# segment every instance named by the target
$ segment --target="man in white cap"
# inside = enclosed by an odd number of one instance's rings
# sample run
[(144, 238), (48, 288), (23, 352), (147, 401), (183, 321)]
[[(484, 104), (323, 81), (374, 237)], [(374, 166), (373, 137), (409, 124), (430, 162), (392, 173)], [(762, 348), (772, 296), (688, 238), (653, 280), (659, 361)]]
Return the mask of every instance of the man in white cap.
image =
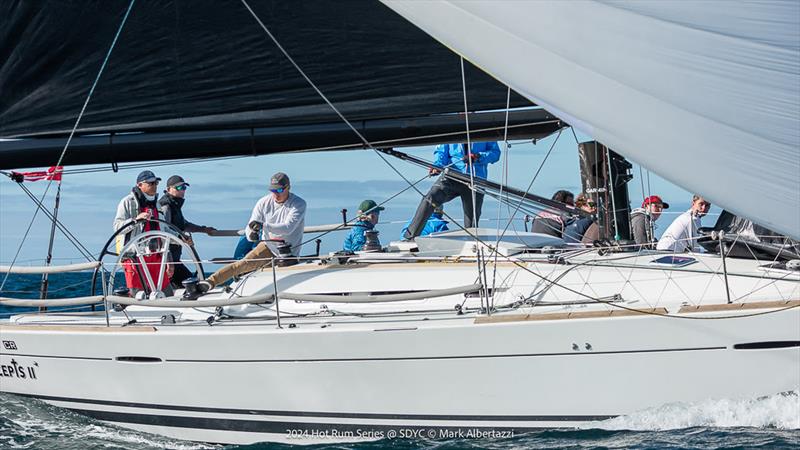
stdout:
[(250, 272), (269, 264), (270, 259), (279, 255), (278, 247), (284, 244), (288, 245), (292, 256), (299, 255), (303, 235), (306, 204), (304, 200), (290, 191), (291, 187), (289, 177), (280, 171), (271, 177), (269, 189), (270, 194), (263, 197), (257, 202), (253, 210), (245, 232), (248, 240), (259, 244), (242, 259), (223, 267), (206, 279), (198, 283), (198, 292), (202, 294), (233, 277), (245, 273)]

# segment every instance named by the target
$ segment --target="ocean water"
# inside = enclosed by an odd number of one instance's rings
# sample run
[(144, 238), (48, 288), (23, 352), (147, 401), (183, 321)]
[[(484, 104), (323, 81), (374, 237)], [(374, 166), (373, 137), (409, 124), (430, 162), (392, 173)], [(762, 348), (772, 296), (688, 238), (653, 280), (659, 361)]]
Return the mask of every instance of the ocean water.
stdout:
[[(449, 440), (391, 439), (353, 444), (331, 444), (302, 446), (307, 449), (462, 449), (582, 449), (597, 448), (620, 449), (634, 448), (639, 449), (756, 449), (800, 449), (800, 392), (795, 391), (761, 398), (725, 399), (710, 399), (698, 402), (668, 404), (576, 428), (544, 430), (501, 439), (453, 439)], [(218, 446), (180, 441), (127, 429), (98, 421), (31, 399), (0, 393), (0, 449), (254, 449), (287, 449), (292, 445), (262, 443), (246, 446)], [(91, 273), (56, 274), (50, 278), (52, 297), (68, 297), (89, 294)], [(38, 296), (39, 276), (11, 275), (0, 296), (34, 298)], [(0, 307), (0, 319), (20, 310)]]

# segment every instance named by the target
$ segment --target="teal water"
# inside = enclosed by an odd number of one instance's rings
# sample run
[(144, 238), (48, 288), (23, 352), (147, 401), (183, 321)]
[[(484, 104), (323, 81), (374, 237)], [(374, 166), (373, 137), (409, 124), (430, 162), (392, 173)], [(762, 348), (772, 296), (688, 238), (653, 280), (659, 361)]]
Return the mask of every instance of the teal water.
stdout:
[[(753, 449), (757, 448), (780, 449), (800, 449), (800, 393), (796, 392), (756, 399), (712, 399), (689, 404), (680, 403), (665, 405), (574, 429), (544, 430), (506, 438), (430, 440), (424, 439), (391, 439), (353, 444), (326, 444), (298, 447), (306, 449), (455, 449), (583, 449), (597, 448), (618, 449)], [(281, 444), (257, 444), (246, 446), (214, 446), (180, 441), (130, 430), (101, 422), (34, 400), (0, 393), (0, 449), (272, 449), (286, 449), (294, 446)], [(54, 274), (50, 279), (53, 297), (69, 297), (89, 294), (91, 273)], [(11, 275), (0, 296), (38, 298), (39, 277)], [(0, 319), (22, 311), (0, 306)], [(691, 382), (691, 374), (687, 374), (686, 382)], [(525, 389), (521, 386), (500, 388)]]

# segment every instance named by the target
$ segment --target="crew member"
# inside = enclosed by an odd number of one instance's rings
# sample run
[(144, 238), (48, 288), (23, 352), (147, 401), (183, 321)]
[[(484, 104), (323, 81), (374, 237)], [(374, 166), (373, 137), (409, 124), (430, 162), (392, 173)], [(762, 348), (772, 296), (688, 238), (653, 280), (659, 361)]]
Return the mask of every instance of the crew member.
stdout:
[(630, 217), (631, 228), (634, 240), (642, 248), (654, 248), (656, 241), (654, 231), (656, 225), (655, 223), (662, 214), (662, 211), (669, 208), (669, 204), (665, 202), (657, 195), (652, 195), (644, 199), (641, 208), (637, 208), (632, 211)]
[(270, 194), (263, 197), (257, 202), (253, 210), (245, 232), (248, 240), (252, 242), (261, 241), (244, 258), (221, 268), (205, 280), (198, 282), (198, 293), (201, 294), (235, 276), (256, 270), (270, 263), (271, 258), (276, 257), (280, 254), (278, 250), (279, 246), (288, 246), (291, 256), (298, 256), (301, 248), (306, 208), (306, 202), (295, 194), (290, 192), (291, 187), (289, 177), (281, 171), (271, 176), (269, 188)]
[(698, 194), (693, 195), (691, 208), (676, 218), (665, 231), (657, 245), (657, 250), (669, 250), (673, 252), (683, 252), (697, 249), (697, 239), (702, 217), (706, 215), (710, 208), (711, 204)]
[[(567, 215), (558, 211), (549, 210), (545, 210), (540, 212), (534, 220), (532, 225), (531, 232), (545, 234), (562, 239), (565, 228), (569, 225), (571, 219)], [(551, 199), (562, 203), (568, 207), (575, 207), (574, 193), (566, 190), (559, 190), (554, 193)]]
[[(435, 208), (457, 197), (461, 198), (464, 215), (464, 228), (477, 227), (481, 212), (483, 200), (483, 193), (472, 192), (469, 187), (457, 181), (451, 180), (445, 176), (438, 179), (420, 203), (410, 224), (404, 235), (405, 239), (410, 240), (420, 235), (428, 219)], [(487, 178), (488, 164), (492, 164), (498, 161), (500, 156), (500, 148), (496, 142), (486, 142), (484, 143), (473, 143), (471, 147), (466, 144), (443, 144), (436, 147), (434, 165), (439, 167), (428, 170), (431, 175), (439, 174), (443, 168), (448, 167), (478, 178)], [(473, 209), (473, 195), (474, 197), (474, 212)]]
[(568, 243), (581, 243), (588, 231), (594, 224), (595, 228), (595, 215), (597, 211), (596, 205), (589, 195), (581, 192), (575, 200), (575, 206), (589, 214), (588, 216), (578, 218), (565, 227), (563, 235), (564, 241)]
[[(188, 245), (194, 246), (191, 235), (185, 233), (200, 232), (208, 234), (217, 230), (212, 227), (197, 225), (186, 220), (182, 211), (182, 207), (185, 201), (186, 190), (191, 186), (179, 175), (172, 175), (167, 182), (167, 189), (164, 191), (165, 195), (160, 198), (158, 202), (159, 208), (163, 216), (163, 220), (171, 224), (183, 233), (180, 237), (185, 240)], [(181, 262), (182, 250), (182, 246), (178, 244), (170, 244), (170, 251), (171, 259), (173, 263), (174, 273), (171, 278), (171, 282), (174, 288), (180, 288), (183, 280), (192, 276), (192, 272)]]
[[(365, 233), (370, 230), (373, 230), (378, 223), (380, 214), (385, 208), (377, 205), (375, 201), (371, 200), (365, 200), (359, 205), (358, 212), (358, 219), (352, 227), (349, 234), (345, 239), (343, 246), (343, 251), (356, 253), (355, 252), (364, 250), (364, 246), (366, 242), (366, 238)], [(380, 245), (378, 241), (377, 245)]]
[[(151, 170), (144, 170), (137, 176), (136, 183), (131, 192), (119, 202), (113, 224), (113, 229), (117, 231), (130, 224), (134, 220), (145, 220), (132, 227), (130, 231), (120, 234), (117, 239), (117, 249), (119, 253), (127, 242), (134, 236), (148, 231), (160, 229), (158, 222), (159, 216), (157, 205), (157, 190), (160, 180)], [(142, 290), (149, 294), (150, 285), (145, 288), (147, 277), (144, 273), (139, 260), (135, 261), (124, 256), (122, 262), (127, 286), (132, 297)], [(151, 279), (156, 283), (159, 278), (162, 259), (161, 252), (153, 248), (150, 253), (142, 256)], [(166, 268), (161, 285), (155, 288), (171, 296), (170, 278), (174, 272), (170, 264), (165, 264)], [(153, 239), (147, 244), (157, 246), (160, 240)]]

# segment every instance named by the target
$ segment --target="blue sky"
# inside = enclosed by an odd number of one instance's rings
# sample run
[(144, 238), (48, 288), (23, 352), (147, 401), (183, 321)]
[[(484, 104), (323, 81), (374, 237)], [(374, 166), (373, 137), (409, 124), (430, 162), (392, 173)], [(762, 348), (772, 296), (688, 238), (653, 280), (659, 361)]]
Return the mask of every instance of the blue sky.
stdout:
[[(179, 174), (191, 184), (184, 209), (186, 217), (193, 222), (222, 229), (243, 228), (256, 201), (266, 193), (269, 175), (282, 170), (291, 177), (294, 192), (308, 201), (307, 225), (336, 223), (341, 220), (340, 209), (347, 208), (351, 217), (361, 201), (368, 198), (380, 202), (406, 187), (406, 183), (371, 150), (353, 150), (332, 152), (273, 155), (155, 167), (153, 171), (165, 181), (170, 175)], [(62, 190), (62, 204), (59, 218), (86, 247), (96, 254), (113, 231), (111, 225), (117, 204), (130, 190), (140, 169), (122, 170), (115, 172), (65, 175)], [(581, 190), (576, 140), (568, 129), (556, 140), (556, 134), (535, 144), (519, 141), (512, 142), (508, 155), (508, 177), (510, 185), (525, 189), (554, 141), (556, 145), (533, 186), (531, 192), (547, 197), (560, 188), (577, 193)], [(6, 264), (13, 259), (34, 211), (33, 204), (16, 185), (5, 177), (0, 182), (0, 263)], [(404, 222), (412, 217), (420, 196), (411, 189), (387, 204), (378, 227), (382, 243), (396, 239)], [(50, 223), (40, 212), (19, 255), (19, 260), (26, 264), (41, 264), (46, 254)], [(651, 173), (649, 188), (673, 205), (669, 213), (679, 213), (688, 207), (692, 195)], [(196, 235), (195, 242), (202, 258), (231, 256), (237, 238)], [(54, 253), (60, 263), (81, 261), (78, 251), (58, 233)], [(425, 170), (389, 157), (392, 164), (413, 182), (424, 176)], [(481, 221), (481, 226), (494, 226), (497, 222), (497, 204), (487, 197)], [(643, 199), (638, 166), (634, 164), (634, 179), (629, 185), (632, 204), (635, 208)], [(335, 232), (323, 238), (323, 252), (338, 250), (344, 237), (344, 232)], [(432, 160), (433, 146), (401, 149), (428, 160)], [(489, 178), (498, 181), (502, 179), (503, 161), (490, 166)], [(460, 203), (456, 200), (446, 205), (446, 211), (455, 218), (462, 218)], [(25, 183), (39, 197), (47, 182)], [(667, 215), (659, 223), (662, 232), (674, 216)], [(54, 185), (44, 203), (52, 208)], [(424, 193), (430, 187), (431, 179), (418, 185)], [(305, 255), (313, 252), (313, 245), (304, 248)], [(502, 226), (509, 216), (501, 213)], [(588, 140), (587, 136), (577, 135), (580, 140)]]

